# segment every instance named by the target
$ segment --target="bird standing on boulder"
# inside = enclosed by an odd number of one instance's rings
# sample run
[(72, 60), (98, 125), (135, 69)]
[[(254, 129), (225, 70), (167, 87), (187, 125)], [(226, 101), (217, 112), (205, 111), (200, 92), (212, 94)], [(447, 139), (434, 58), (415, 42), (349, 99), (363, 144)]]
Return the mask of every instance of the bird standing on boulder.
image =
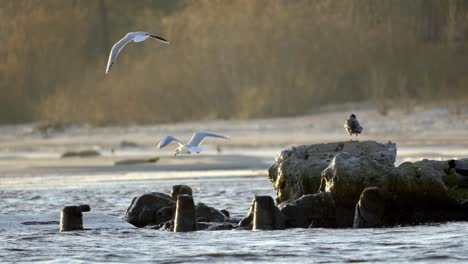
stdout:
[(356, 115), (352, 114), (351, 114), (349, 118), (345, 120), (344, 125), (344, 127), (351, 137), (353, 133), (354, 134), (357, 135), (356, 136), (362, 132), (363, 128), (359, 123), (356, 117)]
[(110, 52), (108, 63), (106, 69), (106, 74), (109, 72), (117, 57), (121, 51), (128, 43), (132, 41), (135, 42), (141, 42), (147, 39), (148, 38), (152, 38), (166, 44), (170, 44), (170, 42), (163, 38), (152, 34), (147, 32), (130, 32), (125, 35), (125, 37), (120, 40), (116, 43), (115, 43)]
[(206, 137), (213, 137), (226, 139), (230, 139), (229, 137), (219, 134), (211, 132), (200, 131), (194, 133), (190, 141), (186, 144), (183, 143), (176, 138), (172, 136), (166, 136), (162, 139), (158, 145), (158, 150), (164, 147), (170, 143), (174, 141), (178, 143), (179, 147), (175, 151), (174, 158), (178, 154), (185, 154), (200, 153), (202, 150), (202, 148), (198, 146), (203, 142)]

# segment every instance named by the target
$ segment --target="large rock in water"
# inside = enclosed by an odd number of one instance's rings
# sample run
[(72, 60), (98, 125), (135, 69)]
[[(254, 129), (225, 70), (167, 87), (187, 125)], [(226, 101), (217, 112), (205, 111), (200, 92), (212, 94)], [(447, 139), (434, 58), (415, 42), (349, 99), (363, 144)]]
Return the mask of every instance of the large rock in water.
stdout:
[(336, 227), (336, 210), (334, 201), (329, 193), (321, 193), (305, 195), (298, 199), (297, 200), (284, 202), (278, 205), (279, 208), (285, 219), (286, 227), (295, 228), (322, 227)]
[[(337, 154), (344, 153), (348, 153), (348, 157), (352, 156), (356, 159), (352, 166), (357, 165), (360, 159), (367, 161), (380, 172), (389, 167), (393, 167), (396, 157), (396, 145), (392, 143), (383, 144), (372, 141), (365, 141), (361, 142), (355, 141), (350, 141), (346, 142), (341, 142), (298, 146), (282, 151), (277, 157), (274, 164), (269, 169), (269, 177), (273, 184), (277, 194), (277, 202), (280, 203), (285, 201), (294, 200), (306, 194), (312, 194), (318, 192), (322, 181), (322, 171), (329, 166), (331, 162)], [(360, 192), (355, 196), (359, 197)], [(322, 188), (326, 188), (322, 183)]]
[(353, 226), (358, 227), (389, 226), (393, 225), (468, 219), (468, 212), (461, 206), (466, 199), (464, 193), (468, 193), (466, 186), (467, 179), (449, 171), (447, 161), (438, 161), (424, 160), (413, 163), (406, 162), (395, 168), (396, 148), (394, 143), (382, 144), (371, 141), (357, 142), (344, 142), (295, 147), (280, 153), (268, 174), (277, 192), (277, 201), (282, 202), (279, 207), (285, 218), (288, 227), (349, 227)]
[(384, 177), (394, 169), (394, 160), (388, 158), (389, 155), (370, 153), (370, 155), (354, 154), (346, 152), (341, 152), (334, 157), (327, 168), (322, 171), (322, 184), (320, 190), (331, 193), (338, 207), (354, 207), (362, 192), (367, 187), (376, 186), (381, 187), (384, 183)]
[(148, 225), (158, 225), (167, 221), (171, 220), (175, 211), (176, 201), (170, 196), (163, 193), (155, 192), (146, 193), (133, 199), (131, 204), (126, 211), (125, 220), (130, 223), (138, 227), (144, 227)]
[(454, 202), (448, 195), (448, 189), (443, 180), (443, 173), (434, 168), (434, 164), (431, 162), (418, 162), (414, 163), (408, 162), (404, 162), (385, 176), (385, 179), (382, 190), (394, 194), (394, 200), (398, 200), (406, 206), (431, 207), (441, 206), (443, 207), (449, 205)]
[[(174, 219), (176, 212), (176, 200), (172, 197), (166, 194), (157, 192), (153, 192), (143, 194), (134, 198), (126, 211), (125, 220), (137, 227), (157, 228), (161, 230), (174, 230), (174, 225), (177, 219)], [(199, 202), (193, 209), (195, 220), (200, 223), (200, 227), (205, 226), (205, 229), (212, 230), (231, 229), (234, 225), (230, 224), (239, 220), (230, 217), (228, 211), (224, 210), (221, 211)], [(173, 187), (172, 195), (178, 197), (182, 195), (184, 200), (189, 200), (186, 196), (192, 197), (192, 190), (189, 186), (181, 185), (177, 185)], [(183, 206), (184, 210), (179, 212), (191, 213), (187, 206)], [(216, 224), (216, 228), (214, 223), (224, 223), (226, 225)], [(182, 205), (191, 204), (185, 201)], [(185, 216), (180, 219), (190, 219)]]
[(223, 213), (219, 210), (216, 209), (212, 207), (210, 207), (203, 203), (198, 203), (195, 208), (195, 212), (197, 221), (200, 222), (224, 222), (228, 220), (228, 217)]

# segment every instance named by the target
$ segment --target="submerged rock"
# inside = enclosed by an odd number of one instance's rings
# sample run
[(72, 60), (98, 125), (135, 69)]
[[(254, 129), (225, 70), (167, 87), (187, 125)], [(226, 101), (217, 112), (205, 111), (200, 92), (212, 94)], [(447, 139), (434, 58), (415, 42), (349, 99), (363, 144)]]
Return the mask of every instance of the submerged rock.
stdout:
[(171, 196), (161, 193), (155, 192), (150, 193), (146, 193), (133, 199), (131, 204), (126, 212), (125, 219), (128, 222), (138, 227), (144, 227), (148, 225), (158, 225), (169, 220), (173, 219), (173, 215), (175, 211), (176, 202)]
[(337, 154), (345, 152), (354, 157), (359, 158), (363, 157), (369, 160), (375, 160), (376, 163), (393, 164), (396, 158), (396, 145), (392, 143), (383, 144), (372, 141), (365, 141), (361, 142), (353, 141), (343, 142), (297, 146), (281, 152), (277, 157), (274, 164), (269, 169), (269, 177), (273, 184), (277, 194), (276, 202), (280, 203), (286, 201), (294, 200), (306, 194), (312, 194), (318, 192), (322, 181), (322, 171), (330, 165), (330, 163)]
[(142, 147), (137, 143), (132, 141), (122, 140), (120, 143), (120, 147), (123, 148), (137, 148)]
[(160, 158), (158, 157), (153, 157), (155, 158), (143, 159), (130, 159), (122, 160), (114, 162), (114, 164), (115, 166), (120, 165), (132, 165), (145, 164), (154, 163), (158, 162)]
[(102, 155), (97, 151), (95, 150), (83, 150), (81, 151), (70, 151), (63, 153), (61, 157), (63, 158), (80, 157), (82, 158), (87, 157), (94, 157)]
[(220, 223), (212, 222), (197, 222), (196, 227), (197, 225), (197, 231), (203, 230), (210, 231), (230, 230), (235, 229), (237, 226), (235, 224), (227, 222)]
[(197, 222), (223, 222), (227, 221), (228, 217), (222, 212), (212, 207), (210, 207), (203, 203), (198, 203), (195, 209)]

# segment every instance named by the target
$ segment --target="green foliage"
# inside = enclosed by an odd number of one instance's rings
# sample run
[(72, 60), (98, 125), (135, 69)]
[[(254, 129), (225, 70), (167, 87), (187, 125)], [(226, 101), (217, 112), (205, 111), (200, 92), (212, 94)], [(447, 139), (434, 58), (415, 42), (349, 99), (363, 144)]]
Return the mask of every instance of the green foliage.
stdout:
[[(325, 105), (345, 102), (374, 101), (380, 112), (386, 114), (389, 100), (397, 101), (405, 108), (411, 101), (428, 102), (454, 99), (466, 105), (468, 96), (468, 41), (468, 0), (395, 0), (391, 1), (359, 0), (342, 1), (330, 0), (301, 0), (293, 1), (271, 0), (205, 0), (189, 1), (143, 0), (137, 1), (115, 0), (16, 0), (3, 2), (0, 6), (0, 123), (7, 123), (40, 120), (55, 122), (80, 121), (101, 125), (112, 123), (150, 123), (212, 118), (247, 118), (303, 114)], [(168, 47), (152, 41), (128, 45), (107, 76), (104, 72), (110, 47), (128, 31), (149, 31), (169, 39), (172, 44)]]

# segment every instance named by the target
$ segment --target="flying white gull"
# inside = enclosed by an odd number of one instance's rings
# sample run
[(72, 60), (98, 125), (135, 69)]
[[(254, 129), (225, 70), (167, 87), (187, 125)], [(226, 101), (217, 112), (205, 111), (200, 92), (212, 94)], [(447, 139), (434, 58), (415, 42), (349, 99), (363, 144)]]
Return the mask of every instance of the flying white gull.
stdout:
[(146, 32), (130, 32), (125, 35), (125, 37), (120, 40), (116, 43), (115, 43), (110, 52), (108, 63), (106, 69), (106, 74), (109, 72), (117, 57), (121, 51), (125, 46), (127, 44), (131, 41), (136, 42), (141, 42), (147, 39), (148, 38), (152, 38), (166, 44), (170, 44), (170, 42), (163, 38)]
[(200, 131), (194, 133), (190, 141), (186, 144), (183, 143), (176, 138), (172, 136), (166, 136), (159, 142), (158, 147), (160, 149), (164, 147), (170, 143), (174, 141), (178, 143), (179, 147), (175, 151), (174, 158), (178, 154), (183, 154), (200, 153), (202, 150), (202, 148), (198, 146), (203, 142), (206, 137), (213, 137), (226, 139), (230, 139), (229, 137), (220, 134), (209, 132), (204, 131)]
[(357, 135), (356, 136), (362, 132), (363, 128), (359, 123), (356, 117), (356, 115), (352, 114), (351, 114), (349, 118), (344, 122), (344, 127), (351, 137), (353, 133), (354, 134)]

